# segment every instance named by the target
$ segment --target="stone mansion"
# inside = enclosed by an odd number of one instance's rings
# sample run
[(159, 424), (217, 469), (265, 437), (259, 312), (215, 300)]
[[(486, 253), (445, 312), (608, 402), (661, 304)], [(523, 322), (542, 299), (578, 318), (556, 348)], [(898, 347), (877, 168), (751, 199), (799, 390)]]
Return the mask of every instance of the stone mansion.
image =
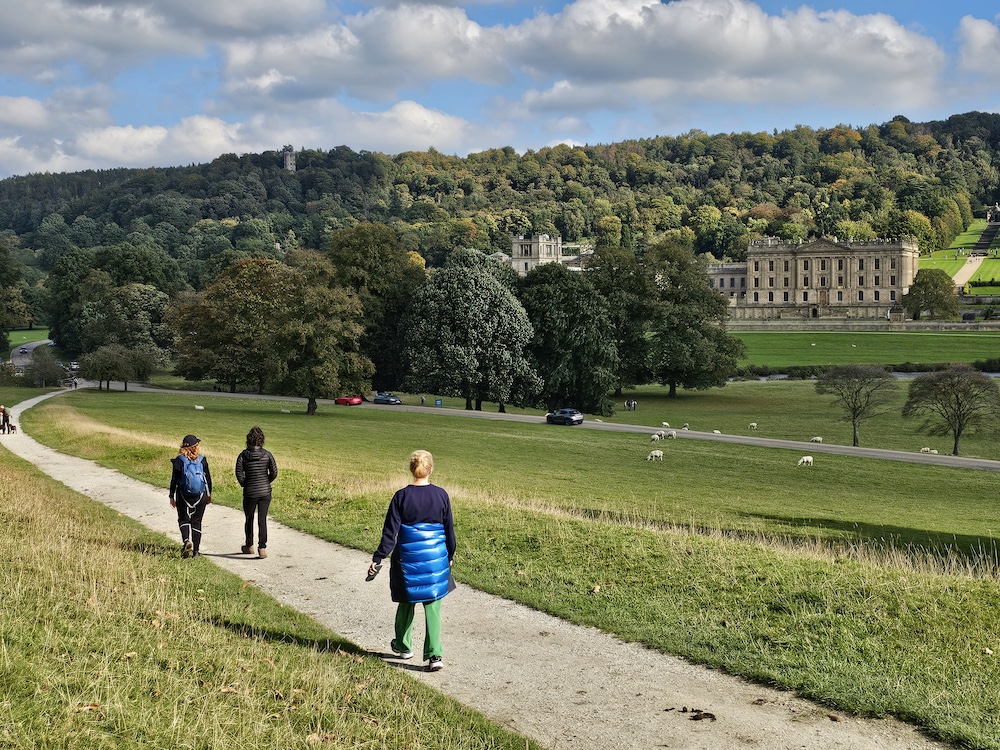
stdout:
[(903, 295), (907, 293), (917, 272), (919, 253), (917, 243), (909, 238), (855, 242), (840, 242), (835, 238), (825, 237), (804, 243), (790, 243), (774, 238), (753, 241), (749, 244), (746, 263), (716, 263), (707, 267), (713, 286), (730, 299), (730, 318), (736, 320), (758, 319), (847, 318), (860, 319), (887, 318), (893, 308), (899, 308)]

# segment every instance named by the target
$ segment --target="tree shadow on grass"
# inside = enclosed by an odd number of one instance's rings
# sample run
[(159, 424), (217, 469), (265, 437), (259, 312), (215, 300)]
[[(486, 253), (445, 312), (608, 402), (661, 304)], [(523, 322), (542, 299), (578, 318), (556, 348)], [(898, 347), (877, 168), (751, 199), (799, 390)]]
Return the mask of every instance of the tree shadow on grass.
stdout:
[[(824, 519), (806, 518), (755, 513), (743, 513), (745, 517), (781, 524), (807, 534), (812, 530), (819, 539), (828, 541), (834, 546), (844, 543), (861, 543), (876, 550), (909, 553), (915, 552), (944, 557), (958, 555), (967, 560), (979, 564), (989, 560), (995, 568), (1000, 567), (1000, 544), (996, 538), (984, 535), (965, 535), (932, 531), (901, 526)], [(775, 534), (780, 537), (793, 538), (802, 534), (788, 535)], [(831, 537), (824, 532), (836, 531), (836, 536)]]

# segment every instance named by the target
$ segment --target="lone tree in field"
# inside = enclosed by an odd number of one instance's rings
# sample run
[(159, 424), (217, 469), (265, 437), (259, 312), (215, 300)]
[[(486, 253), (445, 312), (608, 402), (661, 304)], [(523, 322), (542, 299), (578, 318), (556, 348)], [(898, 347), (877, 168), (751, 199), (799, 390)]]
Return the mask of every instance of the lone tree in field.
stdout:
[(884, 368), (871, 365), (846, 365), (833, 368), (819, 377), (816, 384), (816, 392), (821, 395), (828, 394), (834, 396), (832, 405), (842, 407), (845, 413), (844, 419), (851, 422), (853, 430), (853, 446), (859, 446), (859, 427), (862, 422), (885, 412), (885, 408), (891, 401), (898, 388), (896, 380)]
[(919, 320), (924, 310), (931, 319), (943, 319), (956, 317), (960, 310), (954, 281), (943, 269), (921, 269), (916, 275), (908, 293), (902, 298), (902, 304), (908, 315), (914, 320)]
[(952, 455), (958, 456), (961, 436), (966, 432), (990, 425), (1000, 412), (1000, 390), (992, 379), (966, 365), (955, 365), (947, 370), (923, 374), (916, 377), (910, 385), (908, 397), (902, 411), (903, 417), (921, 416), (925, 419), (919, 429), (929, 435), (952, 435), (954, 440)]

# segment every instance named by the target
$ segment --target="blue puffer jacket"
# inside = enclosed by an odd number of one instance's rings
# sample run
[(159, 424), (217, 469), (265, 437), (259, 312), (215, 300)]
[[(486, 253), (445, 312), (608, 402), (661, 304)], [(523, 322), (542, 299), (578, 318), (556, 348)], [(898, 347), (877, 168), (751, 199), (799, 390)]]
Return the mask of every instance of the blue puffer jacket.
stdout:
[(404, 591), (392, 591), (394, 601), (406, 601), (412, 603), (431, 602), (442, 598), (449, 592), (450, 570), (444, 525), (438, 523), (419, 523), (411, 525), (401, 523), (394, 558), (398, 558)]

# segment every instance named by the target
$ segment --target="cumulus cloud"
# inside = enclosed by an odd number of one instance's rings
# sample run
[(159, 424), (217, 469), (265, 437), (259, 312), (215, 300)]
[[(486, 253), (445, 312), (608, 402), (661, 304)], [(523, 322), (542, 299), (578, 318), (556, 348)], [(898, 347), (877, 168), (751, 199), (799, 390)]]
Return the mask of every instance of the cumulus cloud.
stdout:
[(509, 72), (501, 56), (499, 32), (487, 30), (469, 19), (462, 8), (410, 4), (387, 8), (378, 8), (346, 18), (342, 23), (323, 25), (301, 35), (283, 35), (261, 40), (244, 39), (225, 44), (225, 94), (242, 103), (261, 93), (260, 80), (281, 81), (268, 89), (279, 97), (290, 99), (321, 98), (343, 92), (372, 101), (391, 100), (402, 87), (425, 86), (434, 81), (463, 78), (489, 84), (505, 81)]
[(511, 30), (509, 37), (513, 53), (535, 77), (559, 76), (546, 90), (528, 92), (521, 101), (527, 109), (589, 108), (606, 96), (609, 107), (622, 106), (624, 97), (635, 103), (656, 103), (675, 98), (686, 101), (779, 102), (806, 101), (849, 104), (866, 97), (897, 107), (922, 105), (935, 95), (945, 53), (930, 39), (908, 30), (884, 13), (859, 16), (844, 11), (818, 12), (808, 7), (771, 17), (754, 3), (738, 0), (677, 0), (668, 4), (643, 0), (578, 0), (555, 15), (541, 15)]
[(960, 41), (959, 64), (962, 69), (973, 73), (996, 74), (997, 62), (1000, 57), (1000, 30), (994, 23), (967, 15), (960, 20), (958, 35)]

